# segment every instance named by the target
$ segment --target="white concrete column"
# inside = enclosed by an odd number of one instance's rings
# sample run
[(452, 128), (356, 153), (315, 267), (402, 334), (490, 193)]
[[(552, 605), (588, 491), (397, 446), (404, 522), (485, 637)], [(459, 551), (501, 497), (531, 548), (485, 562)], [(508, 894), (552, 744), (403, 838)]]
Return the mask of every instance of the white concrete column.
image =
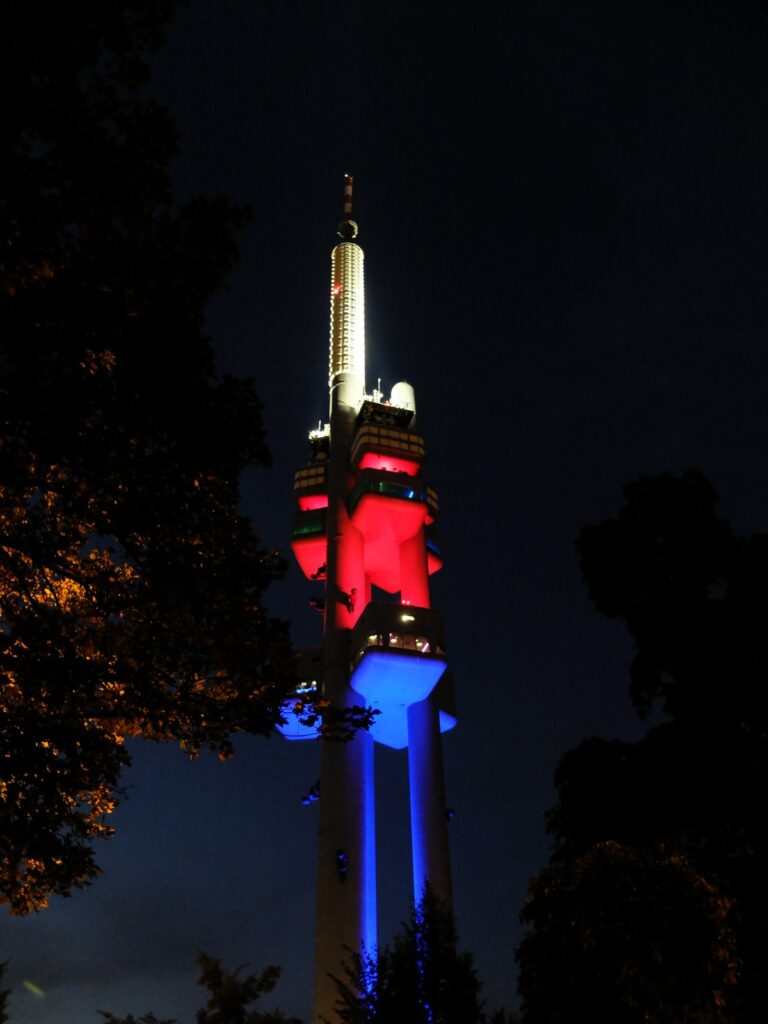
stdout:
[(367, 733), (359, 732), (351, 742), (321, 741), (321, 755), (317, 879), (315, 963), (314, 1021), (318, 1024), (324, 1019), (334, 1022), (338, 1019), (334, 1011), (338, 990), (330, 975), (343, 977), (342, 964), (349, 959), (349, 950), (360, 950), (362, 945), (371, 950), (376, 946), (376, 886), (373, 739)]
[[(329, 975), (343, 976), (343, 963), (363, 945), (372, 950), (376, 943), (375, 816), (373, 773), (373, 741), (370, 735), (359, 731), (351, 741), (321, 740), (320, 788), (316, 907), (314, 1021), (336, 1021), (337, 987)], [(323, 686), (323, 697), (331, 702), (331, 715), (362, 702), (349, 685), (349, 633), (364, 607), (368, 586), (365, 573), (363, 537), (350, 521), (345, 504), (350, 481), (349, 452), (354, 429), (359, 382), (352, 376), (339, 375), (331, 396), (331, 445), (328, 472), (329, 497)]]
[(438, 710), (431, 697), (408, 707), (408, 749), (414, 901), (421, 901), (426, 882), (448, 910), (452, 905), (452, 896), (441, 739)]
[(400, 573), (401, 603), (419, 607), (430, 608), (430, 602), (427, 554), (423, 526), (415, 536), (403, 540), (400, 544)]

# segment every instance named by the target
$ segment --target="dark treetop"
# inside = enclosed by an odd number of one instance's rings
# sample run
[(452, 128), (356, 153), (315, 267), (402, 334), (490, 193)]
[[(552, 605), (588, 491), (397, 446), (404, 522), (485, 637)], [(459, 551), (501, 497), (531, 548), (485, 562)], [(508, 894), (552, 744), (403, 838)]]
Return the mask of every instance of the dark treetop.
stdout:
[(236, 253), (234, 238), (246, 216), (224, 199), (197, 199), (175, 209), (165, 173), (175, 148), (175, 128), (165, 111), (143, 97), (147, 51), (157, 46), (173, 5), (152, 0), (126, 0), (117, 4), (80, 3), (75, 16), (69, 5), (12, 3), (6, 9), (0, 62), (14, 89), (2, 132), (0, 218), (3, 246), (0, 298), (0, 530), (0, 710), (0, 895), (19, 914), (44, 905), (48, 894), (83, 885), (97, 870), (88, 840), (111, 833), (104, 820), (117, 799), (126, 735), (179, 742), (193, 756), (203, 746), (228, 757), (233, 730), (268, 734), (277, 719), (289, 676), (287, 631), (262, 608), (263, 589), (281, 572), (281, 560), (262, 550), (249, 522), (236, 512), (241, 471), (268, 460), (257, 401), (248, 381), (215, 377), (213, 349), (202, 331), (204, 305), (222, 286)]

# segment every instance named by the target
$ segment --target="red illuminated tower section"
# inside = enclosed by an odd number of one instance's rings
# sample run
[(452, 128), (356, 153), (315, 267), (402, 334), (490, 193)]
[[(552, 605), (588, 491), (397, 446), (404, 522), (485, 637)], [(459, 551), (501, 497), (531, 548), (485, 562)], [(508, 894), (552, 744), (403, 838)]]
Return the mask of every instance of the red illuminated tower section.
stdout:
[[(294, 521), (292, 548), (307, 578), (324, 584), (324, 644), (315, 657), (316, 673), (308, 669), (304, 690), (320, 685), (322, 697), (331, 703), (330, 717), (341, 709), (364, 705), (379, 711), (370, 732), (358, 732), (352, 742), (322, 742), (321, 757), (315, 967), (315, 1020), (335, 1020), (336, 987), (329, 975), (338, 975), (349, 950), (376, 946), (376, 887), (373, 758), (373, 742), (408, 749), (414, 897), (420, 900), (425, 883), (449, 906), (451, 890), (440, 733), (455, 725), (452, 685), (448, 676), (441, 615), (431, 608), (429, 575), (442, 567), (441, 545), (435, 529), (439, 499), (423, 478), (424, 442), (417, 431), (414, 390), (405, 381), (395, 384), (387, 400), (381, 391), (365, 392), (363, 251), (356, 242), (357, 226), (351, 217), (352, 178), (346, 177), (341, 240), (332, 253), (329, 389), (331, 422), (310, 434), (311, 461), (296, 473), (294, 486), (299, 508)], [(297, 739), (315, 735), (290, 714), (283, 733)], [(311, 667), (312, 652), (305, 653), (305, 663)]]

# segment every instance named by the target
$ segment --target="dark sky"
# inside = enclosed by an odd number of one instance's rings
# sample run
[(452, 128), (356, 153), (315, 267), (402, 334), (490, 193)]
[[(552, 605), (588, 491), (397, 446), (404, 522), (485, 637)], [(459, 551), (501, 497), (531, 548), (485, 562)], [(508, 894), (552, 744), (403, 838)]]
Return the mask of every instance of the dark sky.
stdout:
[[(211, 306), (209, 324), (223, 371), (252, 376), (263, 399), (274, 466), (246, 476), (243, 502), (269, 546), (287, 549), (292, 513), (292, 472), (306, 460), (306, 430), (326, 415), (329, 255), (340, 215), (343, 173), (353, 173), (367, 276), (368, 384), (412, 381), (429, 455), (428, 478), (439, 490), (448, 561), (434, 585), (434, 604), (444, 611), (460, 706), (460, 726), (445, 742), (457, 913), (462, 944), (474, 952), (490, 1006), (515, 1005), (514, 954), (527, 879), (547, 858), (544, 812), (553, 799), (552, 776), (559, 755), (587, 735), (637, 737), (645, 727), (632, 716), (626, 692), (630, 646), (619, 625), (600, 619), (587, 603), (572, 542), (580, 526), (618, 511), (622, 485), (640, 475), (700, 468), (721, 494), (721, 509), (741, 531), (768, 530), (766, 377), (768, 368), (768, 14), (758, 0), (505, 0), (352, 0), (345, 4), (314, 0), (190, 0), (157, 61), (154, 91), (178, 116), (182, 151), (173, 175), (179, 196), (225, 192), (253, 207), (254, 219), (229, 291)], [(317, 777), (317, 747), (274, 740), (241, 741), (235, 763), (187, 763), (177, 751), (139, 745), (127, 800), (114, 817), (119, 834), (100, 851), (105, 874), (92, 888), (31, 919), (1, 921), (3, 957), (12, 956), (13, 1018), (31, 1024), (77, 1024), (96, 1019), (95, 1009), (176, 1016), (190, 1024), (202, 993), (194, 986), (197, 947), (237, 963), (284, 965), (276, 1002), (310, 1020), (316, 807), (302, 808), (300, 797)], [(381, 937), (388, 938), (408, 912), (409, 872), (405, 755), (383, 749), (377, 762)], [(306, 604), (313, 592), (295, 567), (269, 597), (274, 612), (293, 621), (297, 645), (320, 642), (320, 618)]]

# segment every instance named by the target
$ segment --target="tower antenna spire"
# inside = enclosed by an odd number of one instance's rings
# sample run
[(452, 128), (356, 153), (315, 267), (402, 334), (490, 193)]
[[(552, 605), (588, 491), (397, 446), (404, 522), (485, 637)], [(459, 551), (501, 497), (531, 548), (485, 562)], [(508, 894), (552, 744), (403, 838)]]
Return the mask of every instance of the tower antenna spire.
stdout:
[(352, 218), (353, 176), (346, 174), (344, 188), (344, 201), (343, 210), (344, 218), (338, 229), (338, 233), (341, 238), (347, 241), (356, 238), (358, 233), (358, 225)]

